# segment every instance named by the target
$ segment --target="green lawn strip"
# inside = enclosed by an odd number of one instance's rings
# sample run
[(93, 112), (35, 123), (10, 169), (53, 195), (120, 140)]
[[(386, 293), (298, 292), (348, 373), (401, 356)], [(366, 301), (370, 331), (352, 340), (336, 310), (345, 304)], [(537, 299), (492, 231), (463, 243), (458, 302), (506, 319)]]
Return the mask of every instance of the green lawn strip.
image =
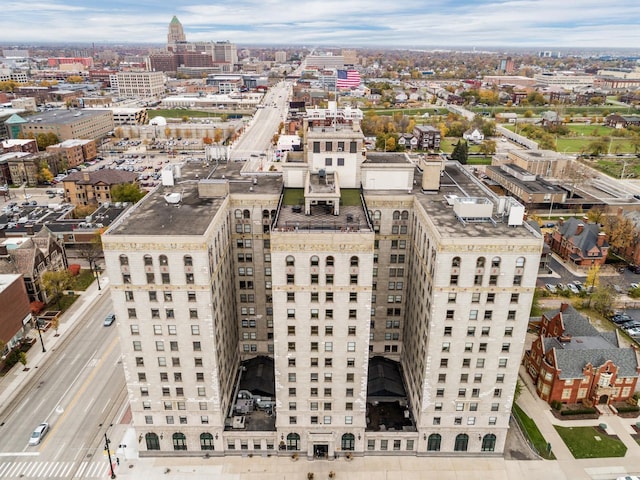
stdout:
[(73, 279), (73, 283), (70, 289), (71, 290), (85, 291), (95, 280), (94, 272), (88, 269), (84, 269)]
[(565, 443), (568, 448), (576, 459), (593, 458), (623, 457), (627, 451), (627, 447), (619, 440), (599, 431), (594, 426), (582, 427), (564, 427), (555, 425), (554, 427)]
[[(285, 190), (283, 201), (283, 204), (288, 206), (297, 205), (304, 205), (304, 193), (303, 189), (297, 189), (291, 188)], [(361, 205), (360, 194), (358, 189), (341, 189), (341, 205), (346, 206), (357, 206)]]
[(548, 452), (547, 447), (548, 443), (534, 422), (515, 402), (512, 410), (514, 415), (521, 427), (524, 433), (528, 438), (530, 442), (541, 457), (551, 460), (555, 459), (553, 452)]

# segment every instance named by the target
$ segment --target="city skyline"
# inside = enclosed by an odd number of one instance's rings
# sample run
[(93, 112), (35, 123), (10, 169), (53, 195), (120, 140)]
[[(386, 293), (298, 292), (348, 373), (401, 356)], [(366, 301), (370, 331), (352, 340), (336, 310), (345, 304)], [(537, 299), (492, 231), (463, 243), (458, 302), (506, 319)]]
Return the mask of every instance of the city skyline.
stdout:
[(5, 5), (0, 41), (12, 43), (57, 42), (166, 43), (167, 23), (175, 14), (183, 24), (188, 41), (213, 41), (228, 40), (237, 44), (365, 47), (369, 46), (412, 47), (416, 48), (430, 46), (588, 48), (632, 48), (640, 44), (640, 34), (633, 20), (640, 17), (640, 4), (629, 0), (615, 0), (605, 4), (595, 0), (584, 0), (578, 3), (565, 0), (497, 1), (442, 0), (434, 2), (421, 0), (392, 4), (385, 3), (373, 4), (359, 0), (347, 2), (308, 2), (303, 10), (290, 0), (274, 0), (268, 3), (245, 0), (232, 3), (222, 2), (212, 5), (202, 0), (191, 0), (180, 5), (164, 0), (155, 2), (143, 1), (132, 3), (115, 0), (106, 5), (96, 1), (60, 0), (31, 3), (12, 1)]

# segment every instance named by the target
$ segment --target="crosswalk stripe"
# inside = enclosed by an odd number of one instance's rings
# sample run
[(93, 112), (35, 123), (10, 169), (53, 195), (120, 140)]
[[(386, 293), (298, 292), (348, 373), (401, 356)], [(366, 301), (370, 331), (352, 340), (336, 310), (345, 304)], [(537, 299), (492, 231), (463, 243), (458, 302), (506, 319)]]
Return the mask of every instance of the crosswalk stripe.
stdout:
[(81, 462), (79, 465), (75, 462), (62, 461), (58, 462), (41, 461), (15, 462), (0, 463), (0, 479), (5, 479), (9, 480), (18, 479), (26, 480), (39, 478), (50, 479), (67, 479), (75, 467), (77, 468), (74, 474), (74, 478), (101, 478), (109, 475), (109, 465), (103, 461)]
[(76, 471), (76, 476), (80, 476), (79, 477), (83, 476), (84, 471), (86, 468), (88, 464), (87, 462), (82, 462), (77, 472)]
[(64, 469), (60, 476), (63, 478), (67, 478), (68, 477), (70, 472), (74, 465), (74, 463), (73, 462), (69, 462), (68, 466), (65, 468)]

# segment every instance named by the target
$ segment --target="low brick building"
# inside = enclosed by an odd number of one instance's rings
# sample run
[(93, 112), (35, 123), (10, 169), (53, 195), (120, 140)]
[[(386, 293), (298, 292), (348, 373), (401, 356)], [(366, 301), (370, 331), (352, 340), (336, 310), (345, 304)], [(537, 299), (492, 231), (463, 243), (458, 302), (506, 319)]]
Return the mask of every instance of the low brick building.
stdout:
[(108, 169), (103, 170), (75, 172), (63, 179), (65, 201), (77, 206), (101, 204), (111, 201), (111, 188), (116, 185), (136, 182), (138, 176), (136, 173), (118, 170)]
[(572, 217), (559, 223), (553, 232), (546, 239), (553, 252), (557, 254), (566, 261), (570, 261), (577, 266), (588, 267), (595, 265), (604, 265), (606, 261), (609, 247), (605, 233), (600, 231), (600, 225), (593, 223), (589, 223), (586, 218), (581, 219)]
[(566, 404), (583, 404), (587, 406), (625, 401), (632, 397), (636, 389), (640, 369), (635, 348), (620, 345), (617, 331), (600, 332), (572, 307), (563, 303), (560, 308), (546, 312), (542, 316), (539, 335), (533, 342), (530, 350), (525, 351), (524, 364), (528, 373), (535, 382), (537, 394), (548, 403), (559, 402)]

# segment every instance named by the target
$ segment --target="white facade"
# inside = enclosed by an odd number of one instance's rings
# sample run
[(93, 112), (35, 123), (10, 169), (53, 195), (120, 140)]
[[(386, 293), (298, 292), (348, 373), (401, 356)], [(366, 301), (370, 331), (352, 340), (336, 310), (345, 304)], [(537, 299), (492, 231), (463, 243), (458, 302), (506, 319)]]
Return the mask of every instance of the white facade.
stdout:
[(163, 72), (120, 72), (110, 76), (111, 84), (112, 89), (116, 91), (118, 96), (126, 98), (131, 97), (158, 97), (165, 93), (165, 78)]

